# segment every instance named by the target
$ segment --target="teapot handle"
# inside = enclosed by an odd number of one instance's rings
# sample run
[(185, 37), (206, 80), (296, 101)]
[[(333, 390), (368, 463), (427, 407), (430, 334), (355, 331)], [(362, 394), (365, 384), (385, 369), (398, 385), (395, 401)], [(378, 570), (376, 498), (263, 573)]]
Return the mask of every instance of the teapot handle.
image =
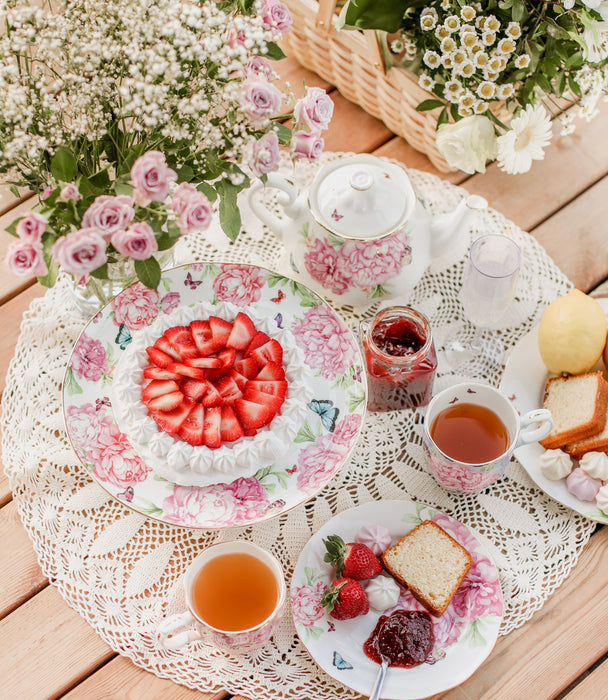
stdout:
[(259, 180), (254, 183), (249, 190), (248, 195), (249, 206), (255, 215), (282, 241), (287, 229), (286, 223), (269, 210), (260, 198), (266, 186), (281, 190), (286, 194), (278, 196), (278, 202), (283, 208), (285, 214), (291, 218), (296, 218), (299, 213), (300, 208), (296, 203), (298, 191), (294, 184), (286, 178), (274, 173), (269, 173), (266, 184)]

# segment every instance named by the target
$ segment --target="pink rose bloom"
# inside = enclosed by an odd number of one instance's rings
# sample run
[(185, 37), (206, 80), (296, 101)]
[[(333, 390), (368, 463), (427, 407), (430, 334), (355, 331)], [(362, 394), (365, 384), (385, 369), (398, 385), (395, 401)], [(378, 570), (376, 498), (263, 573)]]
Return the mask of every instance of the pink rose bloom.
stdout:
[(440, 456), (436, 455), (430, 454), (426, 445), (424, 445), (425, 452), (431, 472), (439, 484), (445, 489), (459, 493), (466, 494), (473, 494), (486, 488), (491, 485), (502, 476), (502, 472), (474, 470), (462, 465), (456, 463), (448, 462)]
[(307, 270), (311, 277), (316, 280), (325, 288), (330, 290), (334, 293), (340, 295), (346, 292), (349, 287), (349, 281), (348, 277), (344, 275), (343, 271), (338, 270), (338, 260), (339, 252), (324, 239), (318, 237), (314, 243), (313, 247), (304, 254), (304, 263)]
[(76, 185), (72, 183), (67, 183), (61, 190), (59, 195), (59, 199), (64, 202), (73, 201), (79, 201), (80, 197), (79, 191)]
[(260, 126), (266, 123), (270, 117), (278, 113), (281, 106), (282, 96), (280, 91), (272, 84), (264, 80), (256, 80), (251, 78), (244, 81), (242, 88), (242, 95), (241, 104), (245, 113), (249, 118), (251, 122), (254, 126)]
[(43, 191), (40, 196), (41, 199), (44, 200), (48, 199), (55, 190), (57, 188), (49, 186), (43, 190)]
[(255, 77), (266, 80), (270, 82), (274, 76), (274, 71), (270, 64), (258, 55), (253, 55), (249, 60), (246, 67), (247, 77)]
[(93, 460), (94, 468), (93, 472), (100, 480), (111, 483), (116, 486), (125, 487), (135, 483), (144, 481), (152, 470), (144, 463), (131, 446), (125, 435), (120, 432), (114, 425), (99, 436), (99, 440), (95, 450)]
[(304, 125), (312, 132), (319, 132), (327, 129), (332, 118), (334, 109), (334, 104), (332, 99), (322, 88), (316, 87), (307, 88), (305, 97), (297, 101), (294, 110), (294, 119), (298, 125)]
[(345, 451), (343, 446), (336, 446), (330, 441), (324, 441), (318, 438), (316, 442), (302, 449), (298, 456), (297, 485), (298, 489), (308, 494), (312, 494), (320, 489), (335, 475), (345, 458)]
[(215, 484), (207, 487), (198, 487), (174, 486), (173, 493), (163, 501), (164, 516), (167, 521), (186, 526), (199, 526), (204, 522), (220, 527), (235, 523), (237, 510), (239, 505), (233, 493), (225, 488), (224, 484)]
[(299, 586), (292, 589), (291, 599), (294, 622), (305, 627), (312, 627), (314, 623), (325, 615), (325, 608), (320, 605), (320, 600), (324, 592), (327, 588), (327, 583), (320, 581), (313, 586)]
[(90, 273), (107, 263), (106, 242), (102, 236), (95, 228), (83, 228), (58, 239), (53, 246), (52, 255), (60, 267), (80, 281), (86, 281)]
[(270, 28), (282, 33), (288, 32), (292, 24), (292, 18), (289, 9), (284, 3), (279, 0), (265, 0), (260, 10), (260, 14), (265, 25)]
[(337, 444), (343, 445), (350, 449), (353, 445), (358, 435), (362, 421), (362, 416), (359, 414), (352, 414), (345, 417), (337, 423), (334, 431), (332, 435), (333, 442)]
[(182, 235), (186, 235), (192, 233), (205, 231), (211, 223), (213, 214), (213, 208), (207, 197), (201, 192), (196, 191), (187, 200), (177, 220), (177, 225)]
[(24, 240), (18, 240), (10, 244), (4, 260), (4, 265), (9, 272), (18, 277), (27, 277), (36, 276), (42, 277), (48, 274), (48, 269), (42, 253), (42, 249), (40, 245), (36, 245)]
[(149, 151), (137, 159), (133, 165), (130, 172), (134, 190), (134, 200), (141, 206), (146, 206), (150, 201), (163, 202), (168, 195), (170, 184), (178, 179), (176, 172), (169, 168), (164, 153), (157, 151)]
[(112, 235), (118, 231), (125, 229), (133, 219), (135, 214), (131, 199), (125, 195), (114, 196), (102, 195), (96, 198), (91, 206), (85, 211), (82, 222), (82, 228), (96, 228), (108, 242)]
[(48, 223), (48, 219), (44, 216), (38, 213), (30, 212), (18, 221), (16, 228), (16, 232), (20, 239), (34, 245), (40, 245), (42, 236)]
[(255, 477), (243, 478), (241, 477), (227, 485), (227, 489), (232, 492), (238, 503), (237, 515), (238, 520), (242, 522), (262, 516), (268, 508), (269, 503), (266, 491), (259, 481)]
[(171, 209), (178, 215), (180, 215), (190, 198), (198, 192), (195, 186), (190, 183), (184, 182), (178, 185), (172, 197), (171, 204)]
[(229, 46), (233, 47), (240, 46), (244, 47), (247, 38), (245, 32), (242, 30), (236, 30), (232, 28), (226, 33), (226, 41)]
[(150, 258), (154, 253), (158, 251), (158, 244), (153, 230), (150, 225), (144, 222), (137, 222), (128, 229), (114, 233), (111, 238), (111, 242), (117, 252), (124, 256), (132, 258), (136, 260), (144, 260)]
[(258, 177), (266, 173), (272, 172), (278, 168), (280, 156), (279, 151), (279, 141), (276, 132), (270, 131), (256, 141), (253, 145), (251, 167), (253, 171)]
[(301, 130), (295, 132), (292, 137), (290, 144), (292, 154), (297, 158), (306, 158), (310, 160), (318, 159), (321, 155), (324, 147), (324, 140), (316, 133), (308, 133)]
[(124, 323), (130, 330), (139, 330), (147, 326), (158, 315), (160, 298), (157, 292), (138, 282), (125, 290), (110, 303), (114, 312), (113, 321), (118, 326)]
[(98, 437), (103, 433), (109, 430), (112, 424), (112, 420), (105, 409), (97, 410), (96, 406), (90, 402), (81, 406), (69, 406), (66, 412), (66, 421), (70, 436), (74, 443), (81, 449), (86, 450), (97, 447), (98, 443)]
[(462, 618), (454, 608), (451, 603), (446, 610), (438, 620), (434, 621), (433, 629), (435, 636), (435, 645), (439, 648), (445, 650), (457, 642), (465, 628), (468, 626), (468, 618)]
[(339, 320), (328, 307), (322, 305), (313, 307), (306, 312), (302, 321), (293, 325), (292, 330), (296, 338), (296, 342), (305, 351), (307, 364), (314, 369), (320, 369), (322, 376), (328, 379), (334, 379), (339, 374), (344, 374), (353, 363), (355, 358), (355, 347), (349, 331)]
[(227, 264), (222, 266), (222, 271), (215, 279), (213, 283), (213, 289), (219, 301), (229, 301), (238, 306), (244, 307), (259, 300), (261, 296), (261, 290), (267, 282), (257, 269), (244, 265), (235, 265)]
[(89, 381), (97, 382), (108, 370), (106, 352), (101, 342), (84, 334), (80, 337), (75, 347), (72, 362), (72, 370), (77, 376)]
[(383, 284), (400, 274), (403, 257), (409, 249), (407, 238), (396, 234), (377, 241), (359, 242), (348, 240), (341, 246), (337, 263), (337, 269), (345, 276), (351, 279), (352, 283), (361, 288), (366, 289), (376, 285)]
[(161, 308), (162, 312), (166, 314), (170, 313), (179, 306), (180, 302), (180, 294), (177, 292), (170, 292), (164, 296), (161, 301)]
[(454, 607), (455, 612), (466, 620), (473, 620), (491, 615), (500, 616), (503, 609), (500, 585), (496, 571), (487, 558), (483, 556), (477, 559), (454, 596), (450, 605)]

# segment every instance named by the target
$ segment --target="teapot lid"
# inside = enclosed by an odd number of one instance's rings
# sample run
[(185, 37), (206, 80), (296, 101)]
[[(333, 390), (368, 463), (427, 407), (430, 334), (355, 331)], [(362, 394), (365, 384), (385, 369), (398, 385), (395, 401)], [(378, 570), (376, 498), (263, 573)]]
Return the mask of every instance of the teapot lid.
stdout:
[(363, 154), (337, 160), (326, 165), (320, 170), (309, 192), (309, 208), (314, 219), (325, 229), (342, 238), (374, 240), (387, 236), (403, 227), (410, 218), (416, 203), (416, 197), (405, 170), (398, 165), (368, 154)]

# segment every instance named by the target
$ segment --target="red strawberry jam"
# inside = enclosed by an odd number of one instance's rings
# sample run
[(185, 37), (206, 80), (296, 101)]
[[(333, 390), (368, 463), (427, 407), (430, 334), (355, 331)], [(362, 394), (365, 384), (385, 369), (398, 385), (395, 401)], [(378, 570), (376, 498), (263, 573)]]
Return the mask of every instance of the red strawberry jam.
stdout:
[(380, 411), (415, 407), (425, 405), (430, 401), (437, 364), (437, 360), (428, 321), (424, 315), (408, 307), (391, 307), (380, 312), (369, 325), (365, 323), (363, 341), (365, 350), (368, 384), (368, 408), (372, 411)]
[(380, 665), (383, 656), (389, 660), (389, 666), (409, 668), (422, 664), (429, 656), (433, 648), (435, 639), (431, 617), (427, 612), (397, 610), (389, 616), (382, 615), (371, 634), (363, 646), (364, 654)]

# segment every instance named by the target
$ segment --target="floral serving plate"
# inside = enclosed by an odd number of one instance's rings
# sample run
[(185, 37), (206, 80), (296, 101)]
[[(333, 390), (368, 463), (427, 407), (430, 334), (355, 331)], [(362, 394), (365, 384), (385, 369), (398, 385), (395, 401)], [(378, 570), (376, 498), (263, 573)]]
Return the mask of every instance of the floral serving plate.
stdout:
[[(538, 327), (525, 336), (513, 347), (506, 364), (500, 388), (511, 401), (520, 414), (542, 406), (545, 386), (550, 374), (542, 361), (538, 347)], [(608, 524), (608, 514), (599, 509), (595, 503), (582, 501), (571, 494), (567, 489), (565, 479), (554, 481), (546, 478), (540, 471), (540, 458), (545, 450), (539, 443), (530, 443), (515, 450), (514, 455), (537, 485), (556, 501), (593, 520)], [(597, 298), (604, 311), (608, 316), (608, 298)], [(602, 369), (599, 362), (595, 369)]]
[[(254, 265), (205, 263), (180, 266), (164, 272), (157, 292), (137, 283), (126, 289), (90, 321), (76, 343), (66, 370), (63, 391), (64, 415), (69, 438), (83, 464), (102, 487), (133, 510), (163, 522), (191, 528), (216, 529), (248, 525), (279, 515), (311, 498), (328, 483), (346, 461), (360, 434), (366, 407), (366, 389), (364, 367), (356, 339), (334, 311), (315, 293), (291, 279)], [(179, 486), (159, 476), (136, 454), (127, 437), (117, 427), (111, 404), (113, 370), (135, 333), (149, 326), (159, 314), (168, 314), (180, 305), (191, 305), (203, 300), (215, 303), (223, 301), (255, 309), (259, 315), (273, 318), (279, 327), (291, 330), (310, 370), (312, 394), (301, 429), (286, 454), (252, 476), (223, 481), (204, 486)]]
[[(428, 506), (405, 500), (372, 502), (340, 513), (323, 526), (306, 544), (296, 565), (291, 584), (291, 597), (293, 616), (298, 634), (314, 659), (330, 676), (359, 693), (369, 695), (380, 667), (363, 653), (363, 644), (374, 628), (381, 613), (372, 609), (366, 615), (343, 621), (334, 620), (319, 603), (322, 594), (335, 576), (333, 568), (323, 561), (325, 550), (322, 540), (330, 534), (338, 534), (346, 542), (353, 541), (358, 530), (364, 525), (376, 524), (386, 527), (395, 542), (425, 519), (434, 520), (466, 548), (472, 556), (473, 565), (441, 618), (434, 618), (435, 647), (425, 663), (410, 669), (389, 668), (382, 696), (396, 700), (415, 700), (448, 690), (466, 680), (488, 656), (496, 641), (503, 613), (503, 600), (497, 569), (471, 531), (464, 525)], [(387, 614), (399, 608), (409, 610), (425, 610), (403, 587), (399, 601)]]

